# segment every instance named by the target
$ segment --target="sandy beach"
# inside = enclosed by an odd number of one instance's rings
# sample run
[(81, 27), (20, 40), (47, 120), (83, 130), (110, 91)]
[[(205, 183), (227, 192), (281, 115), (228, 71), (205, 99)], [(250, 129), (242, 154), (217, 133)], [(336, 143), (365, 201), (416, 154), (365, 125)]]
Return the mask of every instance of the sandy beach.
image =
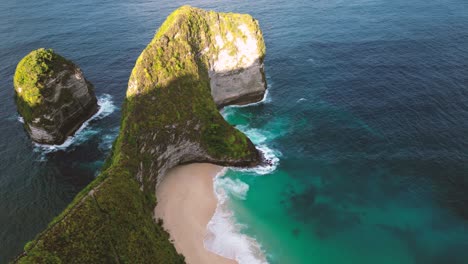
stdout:
[(213, 191), (213, 178), (217, 173), (221, 171), (222, 167), (210, 164), (191, 164), (174, 168), (166, 176), (157, 189), (157, 197), (158, 203), (154, 211), (156, 218), (163, 219), (165, 228), (169, 232), (178, 252), (184, 255), (188, 264), (225, 263), (233, 264), (237, 262), (217, 255), (208, 251), (204, 248), (203, 241), (206, 234), (206, 228), (216, 209), (217, 201)]

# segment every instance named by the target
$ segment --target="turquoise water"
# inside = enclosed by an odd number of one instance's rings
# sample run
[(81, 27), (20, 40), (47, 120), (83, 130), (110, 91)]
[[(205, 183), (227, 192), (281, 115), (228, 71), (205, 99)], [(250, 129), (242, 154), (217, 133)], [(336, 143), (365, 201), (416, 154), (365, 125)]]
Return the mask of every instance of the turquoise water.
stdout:
[[(297, 137), (312, 140), (319, 134), (316, 140), (320, 140), (321, 129), (327, 124), (348, 131), (336, 131), (334, 136), (347, 138), (353, 130), (362, 134), (381, 138), (379, 134), (363, 121), (333, 107), (320, 104), (303, 106), (307, 100), (298, 100), (294, 107), (311, 109), (320, 113), (320, 120), (314, 124), (314, 119), (305, 117), (295, 121), (298, 110), (285, 111), (280, 114), (258, 115), (258, 112), (269, 112), (267, 108), (273, 108), (275, 98), (256, 106), (228, 109), (223, 113), (227, 119), (250, 136), (256, 144), (270, 147), (279, 159), (279, 166), (269, 174), (231, 170), (215, 183), (228, 194), (229, 200), (226, 204), (234, 213), (238, 231), (256, 239), (270, 263), (468, 263), (468, 230), (463, 208), (454, 208), (441, 199), (464, 199), (463, 194), (446, 193), (448, 187), (437, 178), (439, 172), (430, 170), (438, 167), (438, 160), (412, 161), (406, 168), (401, 160), (406, 154), (407, 159), (416, 159), (409, 153), (401, 153), (402, 157), (394, 160), (361, 150), (354, 154), (341, 152), (344, 146), (328, 142), (321, 156), (307, 155), (307, 146), (290, 139)], [(463, 171), (453, 175), (449, 169), (444, 181), (465, 175)], [(360, 145), (362, 143), (344, 140), (340, 144)]]
[[(223, 11), (251, 13), (260, 21), (267, 45), (265, 65), (269, 87), (268, 97), (263, 103), (243, 108), (230, 108), (223, 111), (226, 118), (250, 136), (261, 148), (277, 159), (275, 167), (246, 171), (228, 171), (225, 177), (217, 178), (216, 186), (223, 203), (219, 216), (235, 220), (214, 227), (233, 231), (223, 239), (234, 244), (233, 249), (245, 263), (255, 263), (255, 249), (248, 245), (260, 245), (269, 263), (360, 263), (467, 264), (468, 259), (468, 57), (468, 3), (464, 0), (405, 1), (357, 0), (181, 1), (124, 0), (102, 1), (81, 0), (69, 2), (52, 1), (3, 0), (0, 4), (0, 159), (0, 263), (5, 263), (21, 251), (22, 246), (44, 228), (96, 175), (118, 130), (120, 116), (119, 107), (124, 99), (128, 78), (136, 59), (169, 13), (183, 3)], [(50, 47), (76, 62), (96, 88), (96, 93), (107, 106), (108, 112), (90, 123), (66, 148), (46, 149), (31, 144), (18, 121), (13, 99), (12, 77), (17, 62), (30, 51), (40, 47)], [(225, 251), (220, 242), (218, 250)]]
[[(266, 34), (269, 47), (269, 58), (266, 62), (270, 92), (264, 103), (244, 108), (229, 108), (224, 114), (229, 121), (245, 132), (257, 143), (275, 151), (280, 163), (274, 171), (266, 175), (250, 172), (229, 171), (223, 180), (243, 187), (238, 188), (221, 180), (217, 184), (230, 198), (227, 205), (234, 213), (238, 231), (256, 239), (271, 263), (468, 263), (468, 169), (467, 165), (468, 69), (468, 30), (462, 25), (468, 21), (468, 5), (461, 1), (345, 1), (311, 1), (282, 12), (299, 15), (282, 19)], [(280, 44), (268, 38), (281, 39)]]

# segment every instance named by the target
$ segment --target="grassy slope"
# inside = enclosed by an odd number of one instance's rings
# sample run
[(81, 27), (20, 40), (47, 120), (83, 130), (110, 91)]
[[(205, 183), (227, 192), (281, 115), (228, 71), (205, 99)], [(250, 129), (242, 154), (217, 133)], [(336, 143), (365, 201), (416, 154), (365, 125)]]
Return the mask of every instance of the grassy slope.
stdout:
[(211, 40), (213, 34), (222, 33), (230, 27), (236, 29), (235, 23), (246, 23), (259, 31), (257, 23), (249, 15), (221, 14), (228, 22), (216, 25), (218, 14), (184, 6), (175, 11), (162, 26), (152, 41), (139, 57), (129, 82), (129, 88), (123, 110), (123, 115), (120, 134), (113, 147), (112, 153), (101, 173), (87, 188), (80, 192), (71, 204), (36, 239), (25, 246), (25, 253), (17, 261), (21, 263), (184, 263), (184, 257), (178, 254), (168, 239), (168, 235), (159, 224), (155, 224), (152, 215), (156, 203), (154, 191), (156, 179), (145, 174), (141, 183), (137, 181), (135, 176), (141, 166), (155, 170), (162, 164), (154, 163), (155, 155), (143, 146), (158, 146), (160, 152), (164, 152), (169, 143), (184, 139), (199, 143), (206, 153), (207, 160), (228, 165), (253, 165), (259, 161), (259, 156), (252, 143), (240, 132), (228, 124), (219, 113), (211, 97), (207, 67), (209, 54), (199, 53), (206, 47), (213, 47)]

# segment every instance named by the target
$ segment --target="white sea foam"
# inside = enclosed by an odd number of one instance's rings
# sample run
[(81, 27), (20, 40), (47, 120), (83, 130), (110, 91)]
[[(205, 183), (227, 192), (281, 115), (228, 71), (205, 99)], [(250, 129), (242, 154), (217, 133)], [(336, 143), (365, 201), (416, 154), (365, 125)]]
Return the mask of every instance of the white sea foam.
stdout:
[(251, 169), (244, 169), (248, 171), (253, 171), (257, 174), (262, 175), (270, 174), (274, 172), (277, 168), (279, 164), (280, 160), (279, 157), (281, 156), (281, 152), (277, 150), (272, 149), (265, 145), (260, 145), (256, 148), (263, 154), (264, 158), (271, 164), (260, 165)]
[(108, 116), (115, 111), (116, 107), (112, 100), (112, 96), (108, 94), (104, 94), (98, 97), (98, 102), (99, 108), (98, 112), (89, 119), (83, 123), (79, 129), (75, 132), (73, 136), (68, 137), (63, 144), (57, 145), (48, 145), (35, 143), (35, 151), (41, 152), (45, 154), (61, 150), (64, 150), (73, 145), (78, 145), (86, 141), (93, 136), (101, 132), (99, 129), (93, 129), (88, 127), (89, 123), (94, 120), (98, 120)]
[(247, 126), (246, 126), (240, 125), (242, 126), (237, 126), (238, 129), (247, 135), (252, 142), (257, 145), (265, 142), (269, 139), (270, 133), (266, 131), (256, 128), (250, 128)]
[(24, 118), (22, 116), (18, 116), (17, 120), (21, 123), (25, 124), (24, 123)]
[[(244, 133), (251, 139), (254, 144), (258, 145), (268, 143), (278, 138), (286, 135), (290, 131), (291, 125), (289, 121), (283, 118), (275, 118), (262, 126), (262, 128), (252, 128), (248, 125), (238, 125), (237, 128)], [(235, 114), (235, 112), (228, 114)]]
[(112, 145), (117, 136), (119, 132), (119, 127), (116, 127), (109, 132), (111, 133), (104, 134), (101, 138), (98, 148), (104, 151), (110, 150), (112, 147)]
[(227, 192), (238, 199), (242, 200), (246, 200), (247, 194), (249, 190), (249, 185), (238, 179), (234, 180), (228, 177), (221, 177), (217, 179), (218, 181), (218, 187), (222, 188)]
[[(207, 233), (204, 240), (204, 245), (206, 249), (224, 257), (235, 260), (240, 264), (267, 264), (266, 255), (261, 246), (254, 238), (242, 233), (244, 226), (235, 221), (234, 214), (229, 207), (230, 199), (246, 200), (250, 188), (248, 184), (238, 179), (232, 179), (228, 177), (222, 177), (228, 169), (224, 169), (214, 180), (214, 191), (218, 200), (218, 204), (215, 213), (207, 226)], [(248, 169), (230, 168), (231, 170), (242, 171), (259, 175), (263, 175), (271, 173), (276, 170), (279, 163), (280, 152), (269, 147), (268, 143), (278, 136), (269, 131), (257, 128), (252, 128), (246, 125), (237, 126), (237, 128), (248, 136), (269, 163)], [(246, 107), (271, 102), (269, 95), (267, 88), (263, 100), (259, 102), (241, 106), (233, 106), (227, 107), (221, 112), (225, 119), (229, 119), (230, 116), (236, 114), (235, 108)]]
[(253, 172), (260, 175), (264, 175), (269, 174), (275, 171), (279, 164), (280, 159), (278, 158), (282, 156), (281, 151), (275, 150), (268, 146), (269, 142), (278, 136), (268, 131), (256, 128), (251, 128), (247, 126), (238, 126), (237, 128), (248, 136), (251, 141), (255, 144), (258, 150), (262, 153), (264, 158), (269, 164), (263, 164), (253, 168), (233, 168), (233, 170), (240, 171), (249, 172)]
[(227, 107), (226, 107), (220, 110), (221, 115), (223, 116), (225, 120), (228, 120), (231, 116), (235, 114), (235, 112), (234, 108), (233, 108), (229, 106)]
[(238, 108), (242, 108), (252, 106), (269, 103), (272, 101), (271, 97), (269, 94), (269, 89), (273, 86), (272, 81), (268, 80), (268, 89), (265, 90), (264, 97), (260, 101), (248, 104), (242, 105), (232, 105), (224, 107), (221, 111), (221, 113), (226, 120), (232, 115), (235, 113), (235, 109)]
[[(232, 179), (228, 177), (222, 177), (228, 169), (224, 169), (214, 180), (214, 188), (215, 194), (218, 200), (218, 204), (215, 213), (207, 226), (207, 235), (205, 236), (204, 243), (206, 249), (224, 257), (235, 260), (240, 264), (267, 264), (266, 255), (261, 246), (254, 238), (242, 233), (244, 226), (235, 221), (234, 214), (229, 207), (230, 199), (246, 200), (249, 189), (249, 185), (239, 179)], [(231, 170), (248, 172), (257, 175), (262, 175), (269, 174), (276, 170), (279, 163), (280, 152), (271, 148), (267, 145), (269, 141), (276, 137), (276, 136), (264, 130), (245, 126), (237, 127), (247, 135), (262, 153), (264, 157), (270, 164), (261, 165), (254, 168), (230, 168)]]
[[(241, 105), (231, 105), (227, 107), (231, 108), (241, 108), (258, 105), (271, 102), (271, 97), (269, 95), (269, 89), (266, 89), (264, 95), (264, 97), (260, 101), (252, 103)], [(271, 85), (270, 86), (271, 88)]]
[(264, 253), (256, 240), (240, 232), (245, 227), (235, 222), (233, 214), (228, 208), (229, 198), (229, 194), (243, 200), (248, 191), (248, 185), (240, 180), (233, 180), (222, 176), (226, 170), (224, 170), (214, 179), (214, 190), (215, 194), (218, 199), (218, 205), (214, 215), (207, 226), (207, 233), (204, 240), (204, 245), (206, 249), (219, 255), (227, 258), (235, 260), (240, 264), (263, 264), (267, 263)]

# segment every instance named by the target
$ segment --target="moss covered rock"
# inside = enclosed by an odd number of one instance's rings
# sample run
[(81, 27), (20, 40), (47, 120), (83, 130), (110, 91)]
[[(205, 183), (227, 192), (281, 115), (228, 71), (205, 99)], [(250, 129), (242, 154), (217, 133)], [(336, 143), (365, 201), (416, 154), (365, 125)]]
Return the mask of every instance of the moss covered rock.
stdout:
[(57, 54), (52, 49), (45, 49), (41, 48), (30, 53), (19, 62), (14, 77), (15, 96), (19, 114), (23, 117), (25, 128), (31, 137), (35, 142), (47, 144), (59, 144), (64, 142), (67, 137), (75, 132), (81, 125), (85, 121), (95, 113), (98, 109), (97, 102), (92, 84), (85, 79), (80, 69), (70, 61)]
[[(97, 179), (76, 196), (73, 202), (33, 241), (27, 244), (24, 253), (16, 261), (23, 263), (49, 262), (56, 263), (183, 263), (185, 258), (177, 253), (167, 234), (154, 218), (153, 212), (157, 202), (155, 196), (156, 187), (168, 170), (176, 165), (197, 162), (208, 162), (226, 166), (257, 166), (261, 161), (261, 156), (250, 140), (243, 134), (225, 121), (218, 111), (218, 107), (226, 102), (217, 104), (213, 99), (210, 72), (217, 53), (205, 50), (223, 50), (213, 42), (218, 34), (235, 31), (243, 40), (242, 28), (247, 28), (251, 34), (257, 34), (259, 54), (264, 54), (264, 47), (257, 21), (247, 15), (225, 14), (184, 6), (174, 12), (161, 27), (151, 42), (139, 57), (132, 72), (123, 109), (120, 133), (113, 146), (112, 153)], [(221, 90), (230, 83), (218, 83)], [(232, 70), (242, 72), (243, 63), (239, 67)]]
[(212, 11), (206, 11), (188, 6), (183, 6), (171, 14), (161, 27), (156, 36), (138, 60), (130, 79), (127, 95), (131, 96), (143, 92), (149, 87), (156, 85), (161, 87), (175, 75), (188, 74), (208, 80), (215, 103), (220, 107), (232, 104), (245, 104), (258, 101), (263, 98), (266, 88), (263, 64), (265, 53), (265, 43), (257, 20), (247, 14), (219, 13)]

